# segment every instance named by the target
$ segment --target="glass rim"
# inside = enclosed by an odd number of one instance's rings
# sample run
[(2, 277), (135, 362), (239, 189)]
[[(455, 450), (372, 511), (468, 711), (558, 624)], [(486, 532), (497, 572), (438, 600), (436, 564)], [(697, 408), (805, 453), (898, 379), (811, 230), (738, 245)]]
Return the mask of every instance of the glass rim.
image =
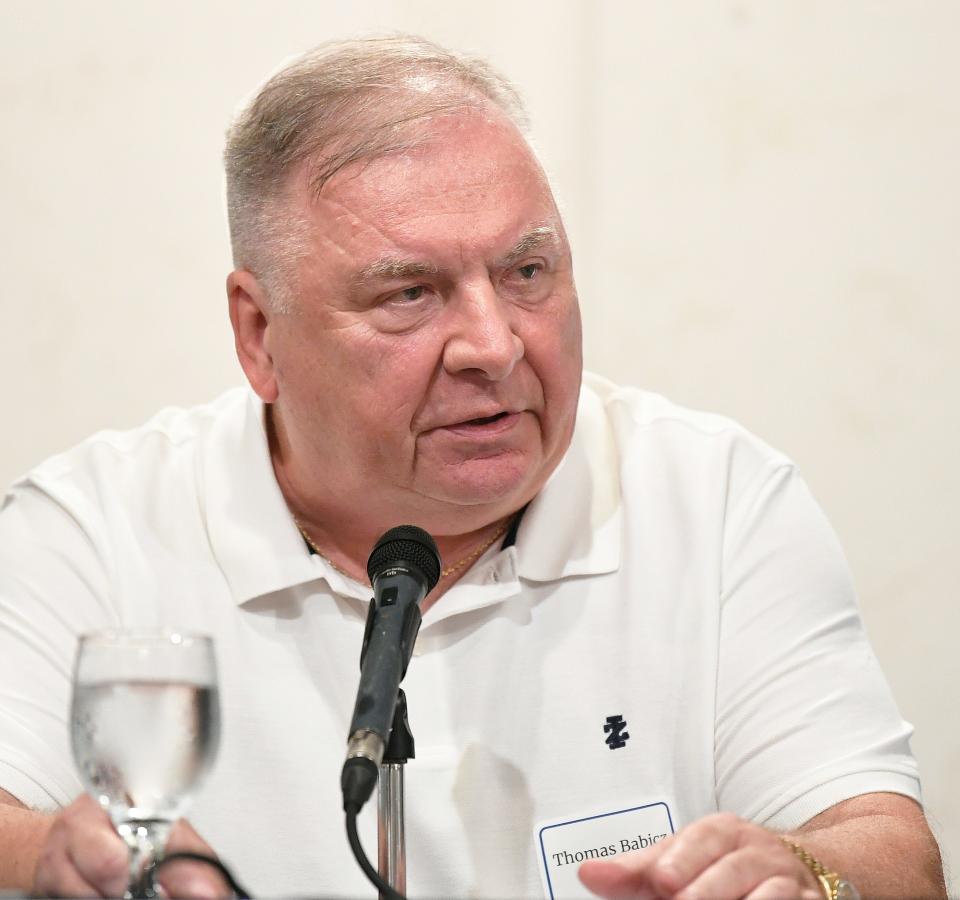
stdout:
[(78, 643), (82, 644), (99, 643), (121, 645), (153, 644), (175, 646), (192, 643), (213, 643), (213, 636), (205, 633), (166, 627), (160, 628), (106, 629), (84, 632), (78, 635)]

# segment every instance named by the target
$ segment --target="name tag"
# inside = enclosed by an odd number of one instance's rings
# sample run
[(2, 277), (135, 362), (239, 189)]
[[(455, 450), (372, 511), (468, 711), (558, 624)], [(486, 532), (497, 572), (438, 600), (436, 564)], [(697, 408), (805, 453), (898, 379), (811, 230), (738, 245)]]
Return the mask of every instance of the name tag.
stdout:
[(536, 842), (540, 855), (540, 872), (545, 894), (551, 900), (566, 900), (572, 898), (596, 898), (582, 884), (577, 876), (578, 865), (588, 860), (612, 858), (627, 852), (646, 848), (674, 833), (674, 827), (667, 803), (659, 802), (575, 819), (539, 824), (535, 832)]

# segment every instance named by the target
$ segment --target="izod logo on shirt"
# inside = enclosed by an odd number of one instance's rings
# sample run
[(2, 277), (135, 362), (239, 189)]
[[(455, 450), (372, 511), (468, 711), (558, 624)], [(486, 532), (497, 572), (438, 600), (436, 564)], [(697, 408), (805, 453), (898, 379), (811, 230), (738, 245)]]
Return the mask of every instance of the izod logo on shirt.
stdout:
[(539, 824), (535, 830), (535, 843), (540, 856), (540, 870), (545, 896), (551, 900), (571, 898), (590, 898), (594, 896), (582, 884), (577, 876), (579, 865), (587, 860), (608, 858), (648, 847), (674, 833), (674, 826), (668, 805), (664, 801), (572, 819)]

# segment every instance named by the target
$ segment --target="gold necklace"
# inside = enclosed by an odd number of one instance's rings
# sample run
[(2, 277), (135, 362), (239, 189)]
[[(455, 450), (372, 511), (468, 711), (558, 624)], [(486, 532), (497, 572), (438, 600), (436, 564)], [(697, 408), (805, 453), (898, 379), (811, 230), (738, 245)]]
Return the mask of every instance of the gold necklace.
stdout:
[(454, 573), (483, 554), (487, 549), (505, 533), (513, 517), (511, 517), (499, 527), (491, 537), (470, 553), (455, 564), (447, 568), (441, 569), (441, 577), (446, 577)]
[(327, 557), (311, 537), (305, 528), (296, 516), (292, 516), (293, 520), (301, 535), (313, 551), (318, 555), (335, 570), (346, 577), (355, 580), (354, 576), (344, 570)]
[[(488, 548), (504, 534), (512, 521), (512, 515), (496, 530), (492, 536), (452, 566), (441, 569), (441, 578), (448, 577), (483, 554)], [(330, 559), (317, 545), (298, 518), (291, 513), (293, 520), (301, 535), (309, 546), (324, 560), (337, 571), (347, 577), (353, 579), (353, 576), (346, 572)]]

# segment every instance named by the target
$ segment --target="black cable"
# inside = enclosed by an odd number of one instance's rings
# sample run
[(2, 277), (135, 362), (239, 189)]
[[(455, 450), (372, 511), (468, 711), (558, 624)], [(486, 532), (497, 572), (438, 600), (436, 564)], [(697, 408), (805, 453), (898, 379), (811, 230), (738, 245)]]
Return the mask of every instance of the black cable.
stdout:
[(360, 842), (357, 830), (357, 814), (359, 810), (351, 805), (346, 811), (346, 829), (349, 843), (357, 861), (364, 873), (380, 894), (382, 900), (407, 900), (404, 896), (385, 882), (367, 859)]
[(236, 896), (240, 900), (251, 900), (249, 893), (240, 885), (226, 865), (214, 857), (198, 853), (184, 851), (171, 853), (154, 863), (154, 868), (158, 869), (167, 863), (178, 860), (184, 860), (204, 863), (218, 870)]

